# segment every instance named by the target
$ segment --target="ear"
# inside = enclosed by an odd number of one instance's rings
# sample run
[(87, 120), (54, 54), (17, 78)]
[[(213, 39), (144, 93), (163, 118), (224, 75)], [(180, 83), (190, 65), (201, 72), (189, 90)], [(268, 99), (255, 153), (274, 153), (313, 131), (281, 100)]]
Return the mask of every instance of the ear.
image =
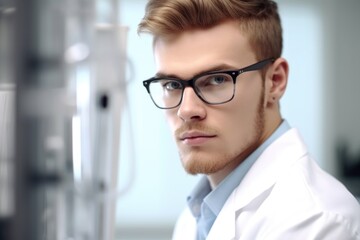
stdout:
[(283, 58), (277, 58), (272, 65), (268, 70), (265, 77), (265, 107), (268, 106), (272, 106), (278, 102), (285, 92), (288, 80), (288, 76), (289, 68), (287, 61)]

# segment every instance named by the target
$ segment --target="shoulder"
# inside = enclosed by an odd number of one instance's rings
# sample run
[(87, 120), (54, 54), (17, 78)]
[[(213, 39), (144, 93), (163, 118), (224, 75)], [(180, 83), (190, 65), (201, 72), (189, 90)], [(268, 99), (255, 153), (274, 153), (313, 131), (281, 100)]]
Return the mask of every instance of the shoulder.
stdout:
[[(309, 155), (301, 139), (296, 132), (291, 131), (277, 143), (275, 147), (270, 146), (264, 156), (259, 158), (252, 175), (251, 179), (247, 179), (247, 184), (240, 184), (236, 192), (234, 201), (240, 201), (247, 189), (258, 186), (266, 186), (260, 194), (241, 209), (238, 208), (237, 217), (237, 228), (243, 228), (243, 234), (253, 239), (291, 239), (295, 236), (299, 239), (335, 239), (355, 239), (360, 239), (360, 205), (348, 190), (336, 179), (321, 169)], [(265, 180), (272, 183), (252, 185), (254, 181), (262, 181), (258, 173), (269, 175)]]
[(311, 159), (304, 157), (287, 172), (280, 176), (276, 183), (273, 186), (266, 199), (260, 207), (259, 216), (263, 214), (268, 221), (263, 226), (266, 231), (263, 231), (265, 239), (281, 239), (285, 237), (298, 236), (303, 236), (303, 239), (360, 239), (360, 207), (358, 202), (340, 182), (320, 169)]

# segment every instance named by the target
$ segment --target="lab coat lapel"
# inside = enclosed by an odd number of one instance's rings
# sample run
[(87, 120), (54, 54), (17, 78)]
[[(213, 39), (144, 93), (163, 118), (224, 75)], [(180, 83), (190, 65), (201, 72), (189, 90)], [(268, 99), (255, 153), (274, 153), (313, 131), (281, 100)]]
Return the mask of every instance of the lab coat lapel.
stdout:
[(235, 216), (234, 199), (233, 193), (228, 199), (223, 208), (220, 212), (213, 225), (210, 231), (206, 240), (220, 240), (218, 239), (227, 240), (231, 240), (235, 238)]
[(251, 168), (244, 178), (239, 186), (234, 190), (233, 194), (235, 199), (234, 207), (237, 211), (252, 202), (256, 198), (272, 187), (275, 184), (280, 173), (287, 170), (292, 164), (306, 154), (307, 154), (306, 148), (301, 139), (300, 135), (296, 129), (291, 129), (278, 139), (267, 149), (263, 153)]
[(240, 212), (245, 207), (252, 203), (256, 198), (263, 194), (275, 184), (279, 172), (286, 170), (295, 160), (300, 158), (306, 154), (306, 148), (299, 139), (301, 139), (296, 129), (291, 129), (278, 139), (267, 149), (263, 153), (251, 168), (237, 188), (232, 192), (218, 216), (208, 235), (207, 240), (216, 240), (220, 239), (229, 240), (235, 239), (237, 235), (236, 231), (241, 231), (235, 227), (240, 224), (236, 222), (236, 213)]

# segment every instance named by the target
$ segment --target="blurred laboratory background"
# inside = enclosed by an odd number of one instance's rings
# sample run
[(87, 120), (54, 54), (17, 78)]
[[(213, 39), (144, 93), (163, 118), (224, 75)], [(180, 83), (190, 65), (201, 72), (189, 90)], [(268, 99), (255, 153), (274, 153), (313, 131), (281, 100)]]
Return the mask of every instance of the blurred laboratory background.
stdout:
[[(173, 141), (162, 111), (154, 106), (142, 85), (142, 81), (154, 75), (155, 69), (152, 52), (152, 37), (145, 34), (137, 35), (137, 25), (143, 16), (146, 0), (0, 0), (0, 239), (9, 240), (109, 240), (163, 240), (170, 238), (177, 217), (185, 205), (186, 197), (199, 177), (187, 175), (183, 170)], [(339, 1), (335, 0), (278, 0), (284, 35), (284, 56), (290, 63), (290, 75), (288, 89), (281, 102), (282, 113), (292, 126), (299, 128), (313, 156), (322, 167), (342, 181), (355, 196), (360, 196), (360, 79), (359, 75), (360, 63), (360, 0)]]

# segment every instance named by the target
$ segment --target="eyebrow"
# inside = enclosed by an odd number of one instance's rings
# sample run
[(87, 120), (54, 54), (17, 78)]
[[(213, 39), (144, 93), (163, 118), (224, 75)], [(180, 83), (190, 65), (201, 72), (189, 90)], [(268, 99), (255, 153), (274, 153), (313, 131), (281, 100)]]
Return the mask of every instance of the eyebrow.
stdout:
[[(208, 68), (205, 70), (200, 71), (195, 74), (194, 74), (192, 78), (196, 77), (203, 74), (216, 71), (227, 70), (232, 70), (237, 69), (237, 68), (231, 65), (227, 64), (221, 64)], [(160, 72), (156, 73), (155, 77), (164, 78), (171, 78), (182, 79), (181, 77), (175, 74), (168, 74), (163, 72)]]

